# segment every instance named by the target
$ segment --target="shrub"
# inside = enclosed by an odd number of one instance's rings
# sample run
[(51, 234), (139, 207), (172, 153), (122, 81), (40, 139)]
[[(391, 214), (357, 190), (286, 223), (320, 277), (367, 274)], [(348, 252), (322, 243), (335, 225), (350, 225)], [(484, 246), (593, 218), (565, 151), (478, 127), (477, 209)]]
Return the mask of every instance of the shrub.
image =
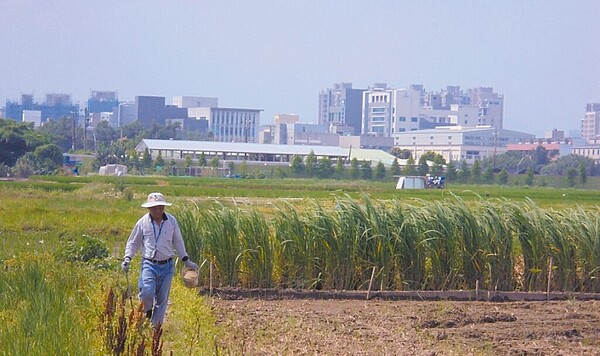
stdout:
[(98, 267), (104, 268), (108, 268), (110, 264), (108, 263), (107, 259), (109, 256), (109, 250), (101, 239), (87, 235), (83, 235), (80, 239), (70, 239), (55, 251), (55, 257), (57, 260), (73, 262), (82, 262), (94, 264)]

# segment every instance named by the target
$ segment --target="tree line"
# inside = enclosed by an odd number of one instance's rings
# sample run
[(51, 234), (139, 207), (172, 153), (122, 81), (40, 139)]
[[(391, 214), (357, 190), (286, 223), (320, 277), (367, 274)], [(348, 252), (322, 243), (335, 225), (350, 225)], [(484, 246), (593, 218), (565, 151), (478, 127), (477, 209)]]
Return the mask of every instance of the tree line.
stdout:
[[(558, 158), (558, 152), (549, 152), (542, 146), (538, 146), (535, 151), (527, 153), (517, 152), (507, 152), (476, 161), (471, 165), (464, 161), (446, 161), (441, 155), (434, 152), (427, 152), (415, 160), (410, 150), (394, 148), (390, 153), (396, 157), (389, 168), (381, 162), (374, 164), (369, 161), (354, 158), (348, 161), (341, 159), (333, 161), (327, 157), (318, 158), (312, 151), (307, 157), (293, 156), (289, 166), (264, 169), (251, 168), (246, 162), (222, 162), (216, 157), (206, 158), (203, 153), (196, 159), (187, 156), (183, 162), (165, 161), (162, 157), (152, 158), (148, 151), (139, 155), (134, 146), (144, 138), (167, 139), (211, 140), (211, 134), (187, 133), (184, 138), (178, 123), (165, 126), (157, 125), (147, 128), (137, 122), (115, 129), (106, 122), (102, 122), (95, 127), (85, 130), (74, 125), (73, 117), (50, 121), (35, 129), (33, 124), (0, 119), (0, 176), (14, 175), (20, 177), (26, 177), (32, 174), (64, 174), (62, 152), (88, 154), (95, 157), (87, 166), (85, 172), (94, 172), (103, 164), (125, 164), (133, 174), (188, 174), (193, 166), (220, 168), (230, 175), (242, 177), (284, 177), (330, 179), (392, 180), (394, 176), (424, 176), (428, 174), (435, 176), (444, 176), (448, 182), (483, 184), (507, 184), (511, 175), (523, 175), (522, 184), (533, 185), (535, 176), (563, 176), (566, 186), (584, 185), (588, 176), (600, 176), (600, 169), (594, 161), (583, 156), (569, 155)], [(405, 165), (400, 166), (400, 160), (405, 161)]]

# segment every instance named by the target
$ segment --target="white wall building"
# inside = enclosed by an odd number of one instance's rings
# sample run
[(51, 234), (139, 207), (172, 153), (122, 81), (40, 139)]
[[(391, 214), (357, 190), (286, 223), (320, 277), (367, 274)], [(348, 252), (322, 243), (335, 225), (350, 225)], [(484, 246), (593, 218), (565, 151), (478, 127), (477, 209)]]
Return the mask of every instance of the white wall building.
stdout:
[(207, 107), (218, 107), (218, 97), (207, 97), (185, 96), (175, 96), (172, 100), (173, 105), (182, 108)]
[(493, 88), (477, 88), (471, 89), (466, 93), (456, 86), (448, 87), (439, 93), (433, 92), (425, 92), (422, 85), (413, 85), (408, 89), (389, 89), (386, 84), (379, 84), (363, 92), (362, 134), (366, 134), (383, 137), (395, 137), (401, 133), (434, 128), (438, 126), (490, 126), (501, 130), (503, 119), (503, 96), (493, 92)]
[(23, 110), (22, 118), (22, 122), (29, 122), (34, 124), (34, 127), (39, 127), (41, 124), (41, 111), (39, 110)]
[(534, 139), (534, 135), (515, 131), (493, 128), (489, 126), (469, 127), (455, 126), (398, 133), (395, 138), (395, 147), (411, 150), (416, 161), (425, 153), (431, 151), (440, 154), (447, 162), (464, 160), (471, 164), (476, 160), (481, 160), (487, 157), (506, 152), (508, 144), (524, 142)]
[(234, 108), (212, 107), (193, 107), (188, 109), (188, 117), (200, 120), (208, 120), (209, 131), (213, 133), (215, 142), (244, 142), (253, 143), (257, 142), (260, 119), (260, 109), (246, 109)]
[(586, 140), (591, 140), (600, 135), (600, 103), (587, 103), (586, 106), (586, 110), (583, 118), (581, 121), (581, 137)]

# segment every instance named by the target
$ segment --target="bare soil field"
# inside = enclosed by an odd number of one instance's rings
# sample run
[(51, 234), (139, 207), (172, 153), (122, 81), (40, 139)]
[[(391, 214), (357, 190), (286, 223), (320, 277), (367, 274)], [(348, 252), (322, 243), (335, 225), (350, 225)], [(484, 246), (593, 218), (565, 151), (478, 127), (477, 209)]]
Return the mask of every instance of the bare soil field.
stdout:
[(221, 341), (230, 354), (259, 355), (600, 355), (600, 300), (531, 301), (509, 302), (457, 301), (440, 300), (436, 301), (332, 299), (280, 299), (232, 298), (217, 294), (210, 299), (219, 323), (227, 331)]

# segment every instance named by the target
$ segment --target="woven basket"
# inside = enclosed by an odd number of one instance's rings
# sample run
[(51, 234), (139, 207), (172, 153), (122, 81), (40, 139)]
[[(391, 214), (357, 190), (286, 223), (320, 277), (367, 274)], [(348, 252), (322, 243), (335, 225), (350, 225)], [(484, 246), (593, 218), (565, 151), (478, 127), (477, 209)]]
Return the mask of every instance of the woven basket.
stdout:
[(198, 286), (198, 271), (187, 267), (184, 267), (182, 271), (183, 282), (184, 282), (185, 287), (190, 288), (194, 288)]

